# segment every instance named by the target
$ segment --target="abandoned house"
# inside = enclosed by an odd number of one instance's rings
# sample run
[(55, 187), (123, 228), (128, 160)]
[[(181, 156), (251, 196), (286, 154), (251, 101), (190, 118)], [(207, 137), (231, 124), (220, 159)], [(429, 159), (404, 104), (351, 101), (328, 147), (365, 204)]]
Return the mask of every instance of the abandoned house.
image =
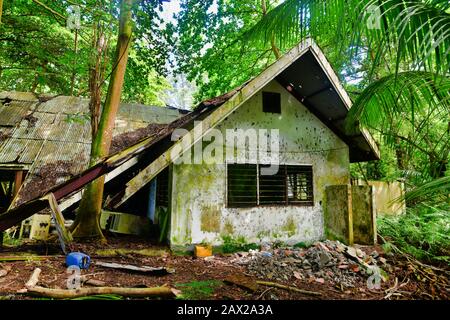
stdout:
[[(89, 151), (90, 127), (76, 118), (87, 108), (87, 100), (70, 97), (37, 98), (33, 95), (20, 93), (2, 93), (0, 116), (1, 133), (0, 164), (3, 179), (2, 198), (7, 199), (15, 196), (12, 206), (0, 216), (0, 232), (48, 206), (43, 197), (52, 193), (62, 211), (71, 212), (81, 198), (83, 186), (101, 175), (106, 175), (105, 209), (109, 211), (123, 212), (148, 218), (140, 222), (158, 225), (163, 238), (174, 248), (188, 248), (193, 244), (205, 242), (220, 246), (225, 236), (251, 243), (279, 240), (288, 243), (310, 242), (328, 237), (341, 239), (347, 242), (373, 242), (375, 232), (371, 186), (350, 186), (349, 163), (379, 159), (379, 151), (370, 134), (364, 129), (348, 135), (344, 129), (344, 121), (352, 102), (320, 49), (310, 38), (288, 52), (259, 75), (240, 87), (222, 96), (203, 102), (190, 113), (175, 109), (127, 105), (122, 106), (116, 122), (115, 148), (108, 157), (94, 167), (86, 168)], [(274, 163), (259, 157), (245, 163), (237, 161), (218, 163), (205, 159), (200, 163), (177, 163), (172, 155), (177, 147), (181, 156), (191, 157), (192, 150), (204, 147), (213, 128), (225, 136), (228, 130), (278, 130), (278, 171), (273, 175), (262, 175), (262, 169)], [(239, 159), (256, 150), (235, 147), (231, 152)], [(128, 137), (139, 128), (144, 128), (135, 138), (122, 143), (119, 136)], [(183, 139), (172, 139), (176, 129), (185, 129)]]

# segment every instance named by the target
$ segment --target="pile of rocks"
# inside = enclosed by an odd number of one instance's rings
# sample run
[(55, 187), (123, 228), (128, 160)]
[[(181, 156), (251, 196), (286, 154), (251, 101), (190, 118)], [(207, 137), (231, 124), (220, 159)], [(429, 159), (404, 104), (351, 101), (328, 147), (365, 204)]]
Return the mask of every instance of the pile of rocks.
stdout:
[(294, 248), (290, 247), (278, 248), (263, 247), (261, 251), (251, 251), (247, 253), (239, 253), (231, 262), (246, 265), (247, 269), (249, 273), (263, 279), (283, 281), (288, 281), (294, 279), (303, 279), (323, 283), (327, 282), (338, 285), (342, 287), (353, 287), (357, 282), (370, 276), (369, 273), (373, 273), (373, 267), (377, 266), (377, 262), (385, 263), (386, 261), (375, 251), (370, 254), (365, 254), (362, 250), (347, 246), (337, 241), (328, 241), (321, 242), (317, 242), (308, 248)]

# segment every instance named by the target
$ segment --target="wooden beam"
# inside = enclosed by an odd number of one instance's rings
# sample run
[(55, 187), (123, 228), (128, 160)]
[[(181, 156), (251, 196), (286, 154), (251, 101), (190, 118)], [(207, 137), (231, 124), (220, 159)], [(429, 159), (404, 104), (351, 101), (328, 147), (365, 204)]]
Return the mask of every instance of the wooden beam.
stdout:
[[(130, 159), (122, 164), (118, 167), (112, 171), (106, 174), (105, 179), (105, 183), (106, 183), (112, 180), (119, 175), (132, 167), (137, 164), (138, 164), (138, 156), (135, 157)], [(67, 198), (66, 198), (60, 203), (59, 207), (61, 211), (63, 211), (80, 201), (82, 197), (82, 191), (80, 191), (76, 193)]]
[(13, 198), (17, 195), (19, 191), (21, 186), (22, 186), (23, 178), (23, 172), (21, 169), (20, 171), (16, 171), (15, 174), (14, 187), (13, 194)]
[(73, 240), (71, 233), (65, 228), (65, 221), (63, 216), (60, 210), (56, 199), (53, 193), (50, 193), (47, 197), (52, 214), (53, 218), (54, 218), (55, 222), (56, 229), (59, 237), (61, 247), (63, 252), (67, 255), (66, 244), (70, 244)]
[(0, 231), (3, 231), (15, 225), (21, 221), (44, 209), (48, 207), (48, 199), (39, 198), (21, 205), (10, 210), (0, 215)]

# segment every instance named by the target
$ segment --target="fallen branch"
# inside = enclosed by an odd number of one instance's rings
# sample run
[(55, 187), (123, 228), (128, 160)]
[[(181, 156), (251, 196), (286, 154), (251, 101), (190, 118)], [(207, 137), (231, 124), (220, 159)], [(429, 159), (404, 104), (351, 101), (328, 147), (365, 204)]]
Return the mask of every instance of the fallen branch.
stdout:
[(25, 288), (18, 290), (17, 293), (26, 293), (30, 288), (34, 287), (38, 283), (41, 270), (40, 268), (36, 268), (33, 272), (31, 276), (25, 285)]
[(257, 297), (256, 300), (260, 300), (265, 294), (271, 290), (275, 289), (272, 287), (270, 287), (268, 288), (261, 293), (259, 297), (258, 295), (258, 299)]
[(321, 294), (320, 292), (317, 292), (299, 289), (294, 287), (284, 285), (272, 282), (260, 281), (256, 281), (257, 284), (278, 288), (290, 291), (292, 291), (309, 295), (318, 296), (322, 295)]
[(35, 256), (29, 255), (31, 256), (0, 256), (0, 261), (3, 262), (23, 261), (32, 261), (43, 260), (49, 258), (56, 257), (54, 256)]
[(132, 272), (147, 273), (157, 275), (164, 275), (175, 272), (173, 270), (165, 268), (166, 267), (159, 267), (155, 268), (155, 267), (144, 266), (140, 267), (132, 265), (128, 265), (116, 263), (98, 262), (94, 263), (98, 266), (102, 267), (115, 269), (129, 271), (127, 272)]
[(88, 285), (96, 287), (103, 287), (107, 284), (104, 281), (92, 279), (90, 279), (83, 282), (84, 285)]
[(3, 267), (0, 266), (1, 267), (0, 272), (0, 278), (6, 276), (9, 272), (11, 270), (11, 266), (7, 266)]
[(26, 288), (28, 288), (36, 286), (39, 280), (40, 272), (41, 274), (41, 270), (40, 268), (36, 268), (33, 272), (29, 280), (28, 281), (25, 285)]
[(167, 287), (141, 288), (131, 288), (109, 287), (83, 288), (71, 290), (59, 289), (51, 289), (38, 286), (28, 288), (28, 293), (34, 295), (57, 299), (67, 299), (76, 298), (95, 295), (112, 294), (128, 297), (159, 297), (172, 298), (176, 296), (175, 292), (173, 292), (171, 288)]

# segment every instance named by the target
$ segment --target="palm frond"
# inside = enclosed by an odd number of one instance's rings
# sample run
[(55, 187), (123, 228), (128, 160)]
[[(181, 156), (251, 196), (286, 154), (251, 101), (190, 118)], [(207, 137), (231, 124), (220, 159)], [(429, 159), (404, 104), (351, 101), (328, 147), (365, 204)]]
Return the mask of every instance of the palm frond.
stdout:
[(450, 176), (446, 176), (441, 178), (435, 179), (416, 188), (406, 193), (404, 197), (405, 201), (412, 201), (421, 198), (428, 198), (440, 196), (448, 198), (447, 199), (449, 202), (450, 192)]
[(329, 0), (325, 1), (309, 0), (286, 0), (270, 11), (249, 30), (243, 36), (247, 41), (265, 42), (269, 41), (273, 35), (280, 46), (285, 48), (309, 36), (319, 37), (324, 34), (329, 34), (330, 30), (338, 29), (336, 43), (343, 41), (347, 38), (348, 30), (344, 30), (345, 26), (343, 17), (348, 15), (348, 4), (360, 2), (357, 0), (352, 0), (348, 1), (342, 0)]
[[(359, 17), (363, 23), (358, 24), (359, 28), (358, 33), (367, 38), (369, 43), (376, 44), (374, 49), (376, 53), (376, 63), (390, 50), (396, 53), (396, 72), (398, 72), (402, 61), (412, 62), (407, 68), (411, 70), (423, 70), (433, 72), (437, 74), (448, 74), (450, 63), (450, 15), (447, 11), (449, 6), (448, 1), (436, 0), (411, 0), (407, 1), (401, 0), (369, 0), (360, 2), (365, 6), (358, 8), (362, 13)], [(367, 23), (366, 12), (380, 16), (374, 18), (380, 20), (380, 24), (376, 28)]]
[(347, 117), (346, 124), (347, 131), (351, 131), (358, 126), (358, 122), (364, 126), (370, 126), (374, 127), (389, 124), (396, 118), (399, 119), (406, 113), (410, 113), (412, 118), (414, 118), (414, 113), (421, 108), (428, 108), (432, 110), (441, 110), (449, 117), (450, 107), (450, 78), (444, 77), (437, 77), (433, 73), (418, 71), (400, 72), (398, 75), (392, 74), (373, 82), (366, 88), (361, 93), (357, 98)]
[(422, 70), (441, 74), (447, 74), (450, 66), (450, 20), (449, 1), (444, 0), (297, 0), (286, 0), (265, 16), (252, 28), (245, 33), (244, 38), (249, 41), (267, 41), (273, 36), (282, 48), (309, 36), (318, 39), (320, 44), (321, 35), (333, 33), (334, 47), (339, 46), (342, 53), (350, 48), (354, 56), (358, 54), (361, 48), (365, 48), (371, 55), (373, 70), (388, 56), (394, 55), (396, 60), (395, 69), (398, 74), (402, 62), (410, 64), (406, 69), (411, 70)]

